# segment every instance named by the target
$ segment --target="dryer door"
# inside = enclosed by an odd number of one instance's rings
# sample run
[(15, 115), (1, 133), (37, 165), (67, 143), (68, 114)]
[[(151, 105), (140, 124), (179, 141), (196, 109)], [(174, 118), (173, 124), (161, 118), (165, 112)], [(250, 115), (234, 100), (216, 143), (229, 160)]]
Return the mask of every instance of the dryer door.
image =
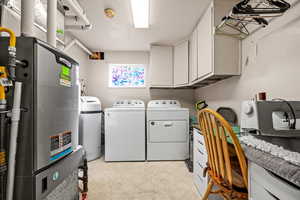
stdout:
[(158, 143), (163, 142), (186, 142), (188, 138), (188, 130), (187, 121), (183, 120), (181, 121), (150, 121), (148, 122), (149, 134), (150, 142)]

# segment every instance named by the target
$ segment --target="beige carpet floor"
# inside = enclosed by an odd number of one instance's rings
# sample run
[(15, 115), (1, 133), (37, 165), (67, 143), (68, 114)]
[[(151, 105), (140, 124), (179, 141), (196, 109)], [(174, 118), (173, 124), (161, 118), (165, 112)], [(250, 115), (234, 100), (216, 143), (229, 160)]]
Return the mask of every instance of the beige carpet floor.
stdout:
[(184, 162), (121, 162), (107, 163), (100, 159), (89, 163), (89, 194), (88, 199), (91, 200), (200, 200), (193, 182), (192, 174), (188, 172)]

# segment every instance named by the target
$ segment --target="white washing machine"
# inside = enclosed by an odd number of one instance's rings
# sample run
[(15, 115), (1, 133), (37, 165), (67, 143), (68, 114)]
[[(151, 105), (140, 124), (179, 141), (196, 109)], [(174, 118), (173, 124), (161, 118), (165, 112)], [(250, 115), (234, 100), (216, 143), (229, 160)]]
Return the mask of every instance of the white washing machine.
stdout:
[(112, 108), (105, 109), (105, 161), (145, 161), (145, 153), (146, 149), (145, 145), (146, 141), (145, 137), (145, 105), (143, 101), (139, 100), (121, 100), (114, 103)]
[(186, 108), (182, 108), (179, 101), (173, 100), (153, 100), (148, 103), (147, 114), (147, 160), (184, 160), (188, 158), (189, 144), (188, 138), (189, 130), (189, 110)]
[(94, 97), (86, 96), (82, 96), (81, 98), (80, 111), (81, 109), (79, 128), (79, 144), (83, 146), (85, 150), (87, 159), (89, 161), (94, 160), (100, 157), (101, 155), (101, 124), (102, 116), (101, 103), (98, 98)]

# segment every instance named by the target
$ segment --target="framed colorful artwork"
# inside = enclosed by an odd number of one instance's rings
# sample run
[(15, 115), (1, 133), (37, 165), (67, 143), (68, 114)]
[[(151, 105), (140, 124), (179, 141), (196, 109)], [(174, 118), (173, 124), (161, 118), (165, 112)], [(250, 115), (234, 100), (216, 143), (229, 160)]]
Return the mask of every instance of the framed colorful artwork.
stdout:
[(145, 81), (145, 77), (146, 65), (142, 64), (110, 64), (109, 67), (109, 87), (118, 88), (139, 88), (146, 87)]

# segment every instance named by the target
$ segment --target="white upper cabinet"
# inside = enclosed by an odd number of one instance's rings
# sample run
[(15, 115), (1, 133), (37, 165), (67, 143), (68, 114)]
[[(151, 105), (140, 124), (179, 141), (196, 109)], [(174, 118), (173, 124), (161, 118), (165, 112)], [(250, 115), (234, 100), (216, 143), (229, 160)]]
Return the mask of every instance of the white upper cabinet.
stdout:
[[(235, 4), (239, 2), (239, 0), (213, 0), (201, 18), (197, 27), (197, 56), (197, 80), (190, 83), (190, 85), (197, 86), (205, 86), (230, 77), (233, 76), (240, 75), (240, 40), (232, 37), (223, 35), (215, 34), (215, 27), (221, 23), (222, 19)], [(192, 70), (189, 71), (191, 72), (190, 76), (192, 80), (195, 79), (195, 72)], [(192, 68), (190, 65), (190, 69)]]
[(149, 77), (151, 87), (180, 87), (185, 86), (198, 87), (202, 87), (230, 77), (240, 75), (241, 41), (232, 37), (215, 33), (215, 27), (221, 23), (223, 17), (227, 15), (234, 5), (241, 1), (239, 0), (212, 0), (208, 7), (201, 17), (195, 29), (191, 35), (188, 41), (179, 44), (174, 47), (164, 46), (152, 46), (150, 56), (150, 79)]
[(210, 6), (205, 13), (201, 19), (199, 23), (197, 28), (198, 34), (198, 78), (200, 78), (213, 72), (213, 26), (212, 22), (213, 14), (213, 8), (211, 4)]
[(192, 34), (190, 38), (189, 47), (189, 76), (190, 84), (192, 84), (196, 79), (197, 81), (198, 75), (198, 42), (197, 37), (198, 39), (198, 33), (197, 29), (195, 29)]
[(150, 55), (150, 70), (149, 68), (150, 74), (149, 79), (150, 83), (150, 87), (173, 87), (173, 47), (167, 46), (151, 46)]
[(190, 42), (186, 41), (174, 47), (174, 86), (183, 86), (188, 84), (189, 82), (189, 43)]

